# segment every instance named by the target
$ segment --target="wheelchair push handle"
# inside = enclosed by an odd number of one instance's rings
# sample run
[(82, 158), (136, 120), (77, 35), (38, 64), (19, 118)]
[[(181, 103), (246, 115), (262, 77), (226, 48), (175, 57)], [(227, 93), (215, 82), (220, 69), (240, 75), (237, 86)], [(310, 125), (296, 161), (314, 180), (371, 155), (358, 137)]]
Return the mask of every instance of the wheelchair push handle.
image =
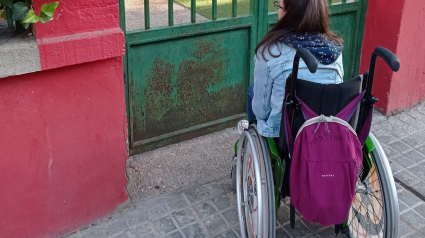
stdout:
[(372, 60), (376, 62), (376, 58), (379, 57), (381, 57), (390, 67), (394, 72), (397, 72), (399, 70), (400, 66), (400, 62), (398, 57), (390, 51), (388, 49), (381, 47), (377, 47), (374, 51), (372, 55)]
[[(292, 118), (293, 113), (294, 105), (296, 102), (295, 94), (296, 88), (296, 82), (298, 75), (300, 57), (304, 62), (306, 64), (308, 68), (311, 73), (315, 73), (317, 70), (318, 66), (318, 62), (311, 52), (306, 49), (302, 48), (298, 48), (295, 55), (293, 65), (292, 72), (290, 80), (291, 80), (290, 85), (289, 91), (290, 95), (290, 99), (289, 104), (290, 102), (289, 111), (289, 118)], [(292, 127), (292, 123), (291, 121), (291, 125)]]
[[(318, 66), (318, 62), (311, 52), (306, 49), (302, 48), (298, 48), (300, 49), (297, 49), (296, 54), (294, 61), (294, 64), (296, 60), (297, 62), (297, 67), (298, 65), (300, 57), (303, 61), (304, 61), (308, 68), (311, 73), (315, 73), (317, 70)], [(297, 69), (298, 71), (298, 66)], [(294, 68), (295, 70), (295, 67)]]
[(383, 47), (376, 47), (373, 53), (372, 53), (369, 70), (366, 89), (366, 97), (367, 97), (374, 101), (377, 101), (377, 99), (373, 98), (372, 93), (373, 82), (377, 57), (381, 57), (388, 65), (391, 69), (392, 70), (396, 72), (399, 70), (400, 66), (400, 61), (398, 57), (393, 53), (389, 50)]
[(295, 82), (298, 76), (299, 65), (300, 57), (304, 61), (308, 68), (311, 73), (315, 73), (316, 72), (318, 67), (318, 63), (317, 59), (313, 56), (311, 52), (306, 49), (302, 48), (298, 48), (297, 50), (294, 58), (292, 71), (291, 78), (291, 83), (290, 94), (292, 98), (293, 96), (293, 101), (295, 98)]

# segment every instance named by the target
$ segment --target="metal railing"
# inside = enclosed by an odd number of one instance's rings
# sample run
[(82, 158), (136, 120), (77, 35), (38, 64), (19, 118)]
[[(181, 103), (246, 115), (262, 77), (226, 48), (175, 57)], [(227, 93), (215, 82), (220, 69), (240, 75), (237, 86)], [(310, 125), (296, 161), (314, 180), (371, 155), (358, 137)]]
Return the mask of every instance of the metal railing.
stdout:
[[(149, 29), (151, 28), (150, 23), (150, 13), (149, 0), (144, 0), (144, 7), (145, 29)], [(174, 26), (174, 18), (173, 5), (174, 1), (172, 0), (168, 0), (168, 24), (170, 27)], [(191, 13), (191, 23), (196, 23), (196, 0), (191, 0), (191, 5), (190, 9)], [(213, 21), (217, 20), (217, 0), (212, 0), (212, 16), (211, 16)], [(232, 0), (232, 10), (231, 17), (235, 18), (237, 15), (237, 0)]]

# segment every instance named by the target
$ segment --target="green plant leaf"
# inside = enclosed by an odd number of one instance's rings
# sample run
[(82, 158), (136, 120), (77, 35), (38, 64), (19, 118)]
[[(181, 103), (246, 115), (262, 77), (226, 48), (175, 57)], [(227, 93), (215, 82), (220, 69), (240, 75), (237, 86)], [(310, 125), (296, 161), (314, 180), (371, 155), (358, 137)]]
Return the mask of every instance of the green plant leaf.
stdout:
[(21, 22), (20, 24), (26, 29), (28, 29), (28, 28), (30, 25), (30, 23), (25, 23)]
[(26, 6), (25, 3), (21, 2), (17, 2), (13, 4), (12, 14), (12, 18), (16, 21), (23, 21), (27, 16), (29, 11), (29, 7)]
[(55, 3), (47, 4), (42, 5), (41, 10), (41, 12), (45, 14), (45, 15), (49, 17), (53, 17), (55, 11), (59, 3), (60, 2), (53, 2)]
[(53, 17), (51, 17), (47, 16), (44, 12), (41, 12), (40, 15), (40, 20), (42, 23), (46, 23), (47, 22), (53, 20)]
[(27, 17), (21, 22), (24, 23), (36, 23), (41, 20), (40, 19), (37, 15), (36, 15), (34, 10), (29, 10)]
[(0, 11), (0, 18), (4, 18), (2, 19), (7, 20), (7, 16), (6, 11), (5, 9), (1, 10)]
[(0, 4), (8, 7), (11, 8), (13, 7), (13, 1), (15, 0), (0, 0)]

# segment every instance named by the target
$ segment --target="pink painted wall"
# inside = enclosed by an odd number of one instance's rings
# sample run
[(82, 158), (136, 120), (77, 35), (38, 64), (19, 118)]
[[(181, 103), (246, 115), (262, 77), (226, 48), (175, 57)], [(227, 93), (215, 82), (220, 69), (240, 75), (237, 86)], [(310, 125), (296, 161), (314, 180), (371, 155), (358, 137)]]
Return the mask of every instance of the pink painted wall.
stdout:
[[(364, 73), (369, 67), (371, 55), (377, 46), (381, 46), (386, 48), (395, 53), (396, 53), (399, 33), (401, 23), (402, 11), (405, 0), (369, 0), (368, 5), (365, 27), (361, 58), (360, 73)], [(391, 69), (380, 59), (379, 59), (376, 66), (373, 91), (374, 96), (378, 98), (379, 100), (376, 107), (386, 113), (388, 108), (389, 95), (393, 73)]]
[(122, 78), (122, 58), (113, 58), (107, 60), (0, 79), (0, 145), (0, 187), (2, 191), (0, 207), (0, 237), (16, 238), (29, 237), (54, 237), (59, 234), (63, 234), (97, 219), (114, 210), (118, 204), (128, 200), (125, 188), (127, 180), (125, 174), (125, 161), (128, 157), (127, 152), (126, 116), (124, 97), (124, 86)]
[(380, 59), (377, 64), (373, 92), (375, 96), (380, 100), (375, 106), (386, 114), (391, 114), (391, 112), (413, 106), (422, 99), (425, 99), (425, 65), (423, 60), (425, 57), (425, 1), (421, 0), (375, 0), (369, 1), (363, 43), (361, 63), (361, 73), (368, 69), (371, 54), (376, 46), (382, 46), (389, 49), (399, 57), (401, 64), (400, 70), (395, 73)]
[(394, 74), (392, 80), (387, 112), (389, 112), (413, 106), (419, 101), (425, 98), (425, 14), (425, 0), (407, 0), (404, 5), (398, 42), (397, 49), (397, 54), (401, 62), (401, 67), (399, 72)]
[(55, 13), (55, 19), (45, 24), (37, 23), (35, 26), (37, 41), (39, 47), (41, 67), (44, 70), (110, 58), (112, 57), (124, 55), (124, 35), (120, 28), (119, 21), (119, 0), (113, 0), (40, 0), (34, 2), (34, 9), (38, 12), (43, 4), (59, 1), (58, 7)]
[[(42, 71), (24, 75), (4, 78), (0, 78), (0, 186), (1, 190), (0, 209), (0, 237), (14, 238), (33, 237), (54, 237), (67, 233), (106, 215), (116, 209), (118, 205), (128, 199), (125, 189), (127, 181), (125, 173), (125, 162), (128, 157), (127, 128), (123, 73), (124, 35), (119, 26), (118, 0), (59, 0), (60, 3), (53, 21), (44, 24), (40, 23), (35, 24), (37, 41), (39, 48)], [(34, 1), (34, 9), (39, 10), (42, 4), (52, 2), (52, 0)]]

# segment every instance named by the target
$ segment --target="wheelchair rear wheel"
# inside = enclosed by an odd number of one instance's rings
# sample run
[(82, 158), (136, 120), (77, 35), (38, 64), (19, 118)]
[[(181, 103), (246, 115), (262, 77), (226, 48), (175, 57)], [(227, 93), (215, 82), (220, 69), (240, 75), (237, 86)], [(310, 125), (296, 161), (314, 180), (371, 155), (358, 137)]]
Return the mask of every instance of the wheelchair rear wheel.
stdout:
[(235, 174), (236, 176), (236, 185), (238, 208), (238, 213), (240, 225), (240, 229), (242, 238), (249, 237), (249, 238), (266, 237), (275, 238), (275, 209), (273, 177), (269, 154), (264, 138), (260, 136), (257, 132), (255, 125), (251, 125), (249, 130), (243, 132), (239, 140)]
[(375, 148), (371, 151), (367, 151), (364, 155), (366, 158), (363, 163), (363, 169), (357, 184), (354, 198), (345, 229), (342, 232), (351, 238), (396, 238), (398, 233), (399, 215), (398, 202), (396, 189), (394, 181), (388, 161), (379, 143), (371, 133), (370, 136)]

